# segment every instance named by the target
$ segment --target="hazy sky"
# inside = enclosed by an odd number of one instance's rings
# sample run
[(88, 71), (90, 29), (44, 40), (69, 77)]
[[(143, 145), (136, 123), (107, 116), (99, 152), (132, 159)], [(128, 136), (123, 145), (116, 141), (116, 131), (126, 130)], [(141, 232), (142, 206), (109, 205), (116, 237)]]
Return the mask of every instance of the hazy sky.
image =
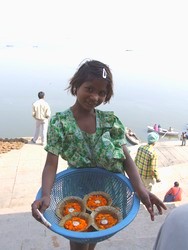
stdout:
[(108, 63), (119, 68), (123, 67), (130, 71), (142, 74), (147, 67), (147, 74), (152, 74), (158, 72), (159, 77), (162, 75), (174, 81), (187, 81), (187, 76), (186, 67), (188, 55), (188, 46), (187, 25), (188, 21), (187, 8), (187, 1), (177, 0), (129, 0), (117, 0), (115, 1), (105, 0), (8, 0), (2, 0), (0, 7), (0, 54), (6, 45), (14, 44), (14, 48), (23, 48), (18, 53), (24, 52), (24, 48), (29, 48), (33, 46), (49, 46), (61, 48), (62, 54), (67, 64), (75, 62), (76, 64), (86, 57), (98, 59)]
[(0, 14), (1, 40), (10, 41), (24, 41), (34, 43), (40, 43), (40, 42), (61, 44), (66, 39), (82, 41), (87, 47), (103, 45), (106, 43), (110, 45), (117, 46), (117, 49), (154, 49), (158, 50), (163, 49), (180, 49), (187, 45), (187, 40), (186, 31), (188, 18), (187, 13), (187, 1), (161, 0), (156, 1), (150, 0), (129, 0), (131, 1), (123, 0), (110, 1), (108, 0), (50, 0), (5, 0), (1, 2)]

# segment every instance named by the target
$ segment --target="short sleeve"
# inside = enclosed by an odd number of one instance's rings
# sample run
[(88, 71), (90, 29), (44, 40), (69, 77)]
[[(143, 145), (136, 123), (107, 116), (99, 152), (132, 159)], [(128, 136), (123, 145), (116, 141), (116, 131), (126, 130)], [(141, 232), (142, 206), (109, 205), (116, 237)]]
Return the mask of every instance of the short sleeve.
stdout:
[(47, 144), (45, 148), (46, 151), (52, 153), (56, 155), (58, 155), (61, 153), (62, 149), (63, 130), (63, 125), (60, 118), (58, 114), (57, 114), (51, 118), (49, 123), (47, 137)]
[(123, 162), (126, 157), (125, 156), (122, 145), (126, 145), (125, 132), (125, 128), (119, 118), (115, 116), (112, 112), (106, 112), (102, 114), (105, 116), (102, 120), (105, 120), (105, 124), (103, 124), (103, 132), (95, 147), (95, 156), (97, 164), (111, 171), (118, 172), (123, 172)]
[(119, 145), (123, 146), (121, 145), (127, 144), (127, 142), (125, 136), (125, 128), (121, 121), (120, 121), (118, 117), (114, 116), (114, 123), (113, 127), (112, 127), (110, 132), (111, 136), (115, 142), (118, 142), (119, 144)]

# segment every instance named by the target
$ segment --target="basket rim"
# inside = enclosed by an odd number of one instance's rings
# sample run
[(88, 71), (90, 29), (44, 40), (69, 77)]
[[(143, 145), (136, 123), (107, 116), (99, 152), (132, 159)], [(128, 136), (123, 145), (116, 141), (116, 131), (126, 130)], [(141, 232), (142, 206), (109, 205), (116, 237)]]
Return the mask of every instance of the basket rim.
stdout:
[[(84, 240), (87, 238), (94, 240), (100, 239), (115, 234), (127, 226), (133, 221), (137, 214), (139, 210), (140, 206), (140, 201), (136, 194), (135, 194), (131, 183), (129, 179), (124, 175), (120, 173), (116, 173), (97, 167), (94, 167), (90, 168), (79, 168), (75, 169), (71, 168), (62, 171), (56, 174), (56, 181), (62, 177), (63, 176), (69, 175), (74, 172), (96, 172), (96, 171), (110, 175), (115, 176), (120, 179), (124, 182), (125, 182), (132, 192), (133, 198), (133, 203), (132, 208), (129, 212), (127, 216), (114, 226), (110, 228), (103, 230), (91, 232), (76, 232), (65, 229), (59, 226), (58, 224), (49, 222), (51, 223), (51, 227), (49, 227), (49, 229), (56, 233), (65, 237), (65, 238), (79, 240)], [(40, 188), (36, 196), (36, 200), (40, 198), (42, 193)], [(44, 214), (44, 218), (48, 220), (47, 212), (45, 210)]]

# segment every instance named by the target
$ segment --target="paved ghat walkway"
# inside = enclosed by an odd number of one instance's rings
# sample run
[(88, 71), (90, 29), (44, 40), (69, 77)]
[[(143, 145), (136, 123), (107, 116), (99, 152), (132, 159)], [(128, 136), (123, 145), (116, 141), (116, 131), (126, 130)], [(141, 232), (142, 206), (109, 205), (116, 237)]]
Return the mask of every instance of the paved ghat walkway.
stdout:
[[(69, 241), (54, 233), (36, 221), (31, 215), (31, 211), (30, 207), (41, 184), (41, 174), (45, 162), (46, 154), (42, 146), (28, 143), (18, 150), (13, 150), (4, 154), (0, 154), (0, 187), (0, 224), (1, 228), (0, 235), (0, 249), (5, 250), (47, 250), (57, 249), (69, 250)], [(145, 210), (145, 208), (141, 205), (140, 211), (135, 219), (130, 225), (114, 236), (107, 240), (98, 244), (96, 250), (114, 249), (123, 250), (151, 250), (157, 233), (168, 212), (176, 206), (180, 205), (181, 203), (172, 204), (168, 204), (168, 210), (162, 216), (156, 215), (155, 222), (150, 221), (149, 215)], [(188, 178), (188, 163), (188, 146), (182, 148), (178, 142), (164, 142), (157, 145), (161, 165), (160, 170), (162, 182), (155, 185), (154, 192), (162, 199), (165, 192), (172, 185), (175, 180), (179, 181), (184, 190), (184, 199), (182, 203), (188, 203), (188, 190), (188, 186), (187, 182)], [(59, 162), (58, 172), (67, 168), (66, 161), (61, 160)], [(137, 147), (130, 147), (132, 157), (134, 158)]]
[[(181, 146), (181, 141), (161, 141), (156, 143), (155, 148), (158, 154), (159, 158), (159, 167), (166, 167), (179, 164), (188, 163), (188, 145), (186, 146)], [(130, 148), (132, 157), (134, 158), (137, 150), (140, 145), (135, 145), (137, 146), (128, 147)]]

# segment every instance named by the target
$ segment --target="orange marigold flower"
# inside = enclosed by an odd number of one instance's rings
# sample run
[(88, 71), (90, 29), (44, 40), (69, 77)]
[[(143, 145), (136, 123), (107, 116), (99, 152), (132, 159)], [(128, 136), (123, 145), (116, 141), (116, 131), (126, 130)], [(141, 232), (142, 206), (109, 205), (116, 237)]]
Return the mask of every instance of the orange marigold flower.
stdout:
[(77, 202), (68, 202), (63, 208), (63, 216), (64, 216), (70, 213), (75, 212), (81, 212), (81, 205)]
[(95, 221), (98, 227), (98, 228), (102, 229), (106, 229), (111, 227), (117, 224), (118, 221), (117, 218), (113, 217), (111, 214), (107, 213), (100, 213), (95, 217)]
[(98, 207), (102, 206), (106, 206), (108, 202), (108, 201), (104, 196), (100, 195), (93, 195), (89, 196), (89, 197), (87, 201), (87, 207), (92, 210), (94, 210)]
[(84, 219), (76, 216), (74, 217), (73, 217), (65, 222), (64, 227), (69, 230), (74, 231), (84, 231), (87, 227), (88, 225), (87, 220)]

